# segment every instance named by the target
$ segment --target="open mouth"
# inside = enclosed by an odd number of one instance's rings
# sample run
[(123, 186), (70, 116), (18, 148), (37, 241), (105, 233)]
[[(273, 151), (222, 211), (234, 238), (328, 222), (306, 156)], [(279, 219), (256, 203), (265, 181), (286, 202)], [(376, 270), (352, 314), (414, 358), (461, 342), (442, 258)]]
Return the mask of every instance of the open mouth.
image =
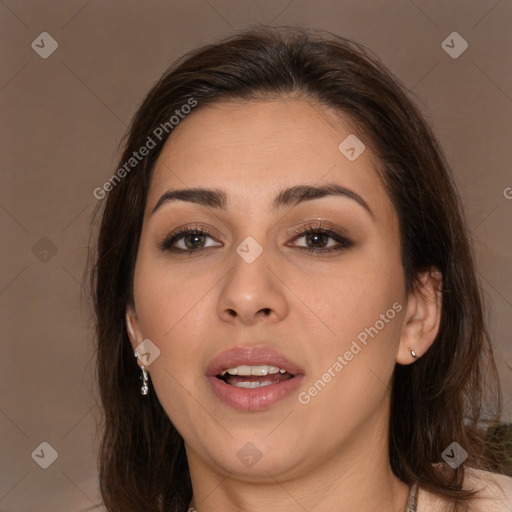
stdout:
[(294, 378), (296, 376), (277, 366), (260, 365), (254, 366), (240, 365), (232, 368), (226, 369), (215, 377), (221, 380), (228, 384), (236, 387), (249, 389), (262, 387), (280, 383)]

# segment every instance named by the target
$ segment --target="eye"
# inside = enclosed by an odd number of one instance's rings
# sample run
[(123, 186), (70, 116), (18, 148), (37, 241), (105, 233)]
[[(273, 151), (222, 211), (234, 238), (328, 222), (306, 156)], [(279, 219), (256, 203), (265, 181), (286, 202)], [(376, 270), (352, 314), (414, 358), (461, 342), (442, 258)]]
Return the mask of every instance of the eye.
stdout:
[[(322, 227), (322, 223), (315, 225), (311, 225), (301, 231), (294, 230), (300, 234), (293, 239), (295, 240), (304, 239), (306, 246), (302, 246), (294, 244), (292, 246), (309, 252), (310, 253), (329, 253), (346, 249), (353, 246), (353, 242), (344, 235), (331, 228)], [(329, 244), (329, 239), (334, 243)]]
[(187, 252), (190, 254), (193, 252), (197, 252), (204, 248), (210, 247), (213, 245), (205, 245), (206, 238), (211, 238), (209, 231), (205, 228), (195, 227), (188, 227), (171, 234), (159, 243), (160, 250), (175, 253), (183, 253)]
[[(302, 230), (298, 229), (293, 231), (299, 234), (292, 241), (303, 239), (307, 245), (303, 246), (291, 243), (292, 247), (312, 253), (329, 253), (346, 249), (353, 246), (353, 242), (344, 235), (331, 228), (325, 227), (321, 224), (310, 225)], [(207, 248), (222, 245), (213, 243), (206, 245), (208, 239), (214, 240), (208, 229), (197, 226), (182, 229), (170, 234), (163, 240), (158, 245), (162, 251), (177, 254), (194, 253), (198, 253)]]

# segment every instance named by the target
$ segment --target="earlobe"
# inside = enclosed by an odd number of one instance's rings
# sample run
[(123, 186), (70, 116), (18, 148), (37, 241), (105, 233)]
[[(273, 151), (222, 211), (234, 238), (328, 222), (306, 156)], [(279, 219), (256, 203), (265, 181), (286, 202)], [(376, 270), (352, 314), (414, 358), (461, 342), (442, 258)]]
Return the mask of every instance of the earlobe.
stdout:
[(420, 275), (420, 284), (415, 287), (408, 297), (400, 343), (396, 358), (397, 364), (408, 365), (420, 358), (430, 347), (434, 341), (439, 331), (442, 306), (442, 275), (440, 271), (434, 268)]
[(142, 371), (142, 386), (140, 391), (142, 395), (148, 395), (149, 389), (148, 371), (144, 363), (141, 359), (141, 353), (146, 352), (140, 331), (136, 314), (132, 306), (128, 306), (126, 310), (125, 317), (126, 328), (132, 349), (138, 365)]

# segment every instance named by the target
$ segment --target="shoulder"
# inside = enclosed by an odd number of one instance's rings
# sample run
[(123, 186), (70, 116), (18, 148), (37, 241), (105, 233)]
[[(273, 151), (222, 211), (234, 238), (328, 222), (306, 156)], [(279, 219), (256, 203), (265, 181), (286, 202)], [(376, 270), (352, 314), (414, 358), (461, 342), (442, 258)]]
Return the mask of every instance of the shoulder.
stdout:
[[(477, 492), (468, 505), (467, 512), (512, 512), (512, 478), (507, 476), (466, 467), (465, 472), (464, 485), (464, 489)], [(418, 495), (418, 504), (417, 508), (418, 512), (446, 512), (452, 510), (452, 501), (444, 496), (437, 494), (433, 494), (422, 488)]]
[(471, 490), (478, 491), (473, 500), (471, 509), (475, 512), (508, 512), (512, 511), (512, 478), (508, 476), (488, 472), (472, 468), (466, 468), (465, 483), (464, 487)]

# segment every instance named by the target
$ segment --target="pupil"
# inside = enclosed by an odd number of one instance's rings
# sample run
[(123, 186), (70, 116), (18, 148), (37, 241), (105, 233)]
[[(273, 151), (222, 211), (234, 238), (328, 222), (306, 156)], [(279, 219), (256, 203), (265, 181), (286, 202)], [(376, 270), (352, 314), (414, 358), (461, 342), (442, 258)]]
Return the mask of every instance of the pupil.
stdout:
[(187, 247), (192, 249), (196, 247), (197, 247), (197, 245), (193, 243), (188, 243), (189, 239), (195, 239), (196, 241), (201, 238), (205, 236), (203, 235), (190, 235), (184, 239)]
[[(312, 244), (308, 242), (308, 244), (311, 248), (311, 246), (315, 246), (315, 244), (319, 243), (318, 238), (322, 238), (323, 236), (324, 240), (323, 240), (325, 243), (325, 239), (326, 235), (324, 234), (318, 233), (314, 233), (309, 235), (309, 240), (310, 242), (313, 238), (314, 239)], [(323, 242), (321, 246), (323, 247), (326, 245)]]

